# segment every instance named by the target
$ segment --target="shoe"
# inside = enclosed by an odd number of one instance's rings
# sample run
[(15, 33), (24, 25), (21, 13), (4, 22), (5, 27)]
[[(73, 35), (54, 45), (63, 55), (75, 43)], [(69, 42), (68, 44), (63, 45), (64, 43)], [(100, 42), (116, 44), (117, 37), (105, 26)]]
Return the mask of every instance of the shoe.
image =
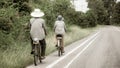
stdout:
[(31, 54), (34, 54), (34, 48), (31, 52)]
[(31, 54), (34, 54), (34, 51), (31, 51)]
[(45, 56), (41, 56), (42, 61), (44, 58), (45, 60)]
[(62, 53), (65, 53), (64, 48), (63, 46), (62, 49)]
[(62, 49), (62, 53), (65, 53), (64, 49), (63, 51)]
[(57, 43), (55, 46), (56, 47), (58, 47)]

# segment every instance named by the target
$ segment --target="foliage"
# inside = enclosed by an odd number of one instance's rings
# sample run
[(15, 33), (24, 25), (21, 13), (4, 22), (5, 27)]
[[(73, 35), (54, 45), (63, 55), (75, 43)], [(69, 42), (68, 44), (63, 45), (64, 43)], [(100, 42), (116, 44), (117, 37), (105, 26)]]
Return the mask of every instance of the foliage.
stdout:
[(22, 15), (26, 15), (30, 14), (30, 13), (32, 10), (32, 8), (29, 3), (29, 0), (13, 0), (13, 7), (18, 10), (19, 14)]
[(0, 17), (0, 27), (1, 25), (0, 30), (6, 31), (10, 31), (10, 30), (12, 26), (12, 25), (8, 18), (4, 18)]
[[(111, 21), (113, 20), (116, 21), (114, 19), (116, 18), (113, 18), (113, 15), (115, 17), (115, 14), (117, 18), (116, 19), (118, 19), (118, 17), (114, 10), (115, 9), (116, 1), (117, 0), (87, 0), (88, 2), (88, 7), (93, 10), (93, 11), (95, 14), (97, 20), (96, 20), (98, 24), (111, 25), (115, 23), (116, 22)], [(117, 7), (117, 9), (118, 9), (118, 8)]]
[(29, 23), (29, 16), (19, 16), (18, 11), (11, 6), (9, 7), (8, 7), (0, 9), (0, 26), (1, 36), (0, 34), (1, 38), (0, 45), (1, 49), (2, 47), (6, 48), (10, 48), (8, 46), (12, 44), (10, 43), (14, 43), (12, 42), (25, 39), (24, 41), (29, 37), (27, 36), (26, 35), (25, 30), (23, 24), (27, 23), (28, 21)]
[(96, 19), (95, 21), (99, 24), (106, 24), (107, 23), (106, 20), (107, 14), (102, 1), (100, 0), (88, 0), (88, 6), (93, 12)]
[(20, 7), (19, 5), (19, 10), (20, 14), (25, 15), (31, 14), (30, 13), (32, 10), (32, 8), (30, 7), (28, 3), (24, 2)]
[(119, 24), (120, 26), (120, 2), (118, 2), (115, 6), (113, 14), (113, 19), (112, 17), (113, 22), (112, 20), (113, 23), (111, 24), (115, 24), (118, 25)]
[(29, 0), (13, 0), (13, 3), (22, 3), (27, 2), (28, 4)]
[(0, 50), (5, 50), (11, 47), (10, 45), (12, 44), (13, 40), (12, 36), (10, 34), (6, 34), (6, 32), (4, 31), (0, 31)]
[(85, 24), (82, 24), (82, 27), (94, 27), (98, 24), (96, 22), (96, 18), (92, 10), (88, 10), (90, 11), (87, 11), (83, 22)]

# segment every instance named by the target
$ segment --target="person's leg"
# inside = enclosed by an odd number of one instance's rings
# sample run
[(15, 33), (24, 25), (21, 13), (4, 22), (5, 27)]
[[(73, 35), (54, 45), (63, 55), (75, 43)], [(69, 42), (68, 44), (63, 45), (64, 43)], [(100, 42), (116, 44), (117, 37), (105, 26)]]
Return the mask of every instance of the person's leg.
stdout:
[(58, 47), (57, 42), (57, 35), (55, 36), (56, 40), (56, 44), (55, 47)]
[(46, 43), (45, 39), (44, 39), (40, 41), (41, 47), (41, 55), (44, 59), (45, 57), (45, 53), (46, 47)]

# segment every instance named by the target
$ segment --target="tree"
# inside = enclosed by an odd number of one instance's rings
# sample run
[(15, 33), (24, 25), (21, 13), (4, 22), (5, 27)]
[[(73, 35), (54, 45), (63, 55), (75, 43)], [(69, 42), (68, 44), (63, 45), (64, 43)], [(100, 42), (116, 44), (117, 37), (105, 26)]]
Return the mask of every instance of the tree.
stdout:
[(104, 7), (103, 2), (102, 0), (87, 0), (88, 2), (88, 6), (92, 11), (94, 15), (95, 19), (96, 17), (96, 22), (99, 24), (108, 24), (106, 20), (108, 19), (106, 19), (107, 17), (107, 12), (106, 12)]
[(120, 26), (120, 2), (118, 2), (115, 6), (113, 14), (113, 22), (112, 20), (113, 23), (111, 24), (119, 24)]
[(92, 10), (88, 10), (90, 11), (87, 11), (86, 16), (87, 16), (87, 20), (89, 25), (88, 27), (95, 27), (97, 25), (96, 18)]
[(112, 20), (114, 8), (116, 1), (117, 0), (102, 0), (103, 2), (104, 7), (107, 13), (108, 13), (107, 19), (108, 21), (109, 19), (108, 24), (112, 24)]

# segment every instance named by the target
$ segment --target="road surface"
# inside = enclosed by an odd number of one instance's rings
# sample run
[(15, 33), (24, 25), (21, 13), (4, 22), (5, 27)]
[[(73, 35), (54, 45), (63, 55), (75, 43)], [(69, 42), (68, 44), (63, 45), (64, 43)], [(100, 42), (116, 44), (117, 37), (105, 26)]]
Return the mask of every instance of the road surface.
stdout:
[(42, 62), (44, 63), (41, 63), (37, 66), (32, 65), (25, 67), (28, 68), (120, 68), (120, 28), (118, 27), (112, 26), (109, 26), (105, 27), (101, 29), (100, 29), (94, 33), (87, 37), (81, 40), (74, 42), (76, 43), (71, 44), (65, 48), (66, 53), (63, 56), (59, 57), (58, 58), (57, 52), (55, 52), (46, 57), (46, 59)]

